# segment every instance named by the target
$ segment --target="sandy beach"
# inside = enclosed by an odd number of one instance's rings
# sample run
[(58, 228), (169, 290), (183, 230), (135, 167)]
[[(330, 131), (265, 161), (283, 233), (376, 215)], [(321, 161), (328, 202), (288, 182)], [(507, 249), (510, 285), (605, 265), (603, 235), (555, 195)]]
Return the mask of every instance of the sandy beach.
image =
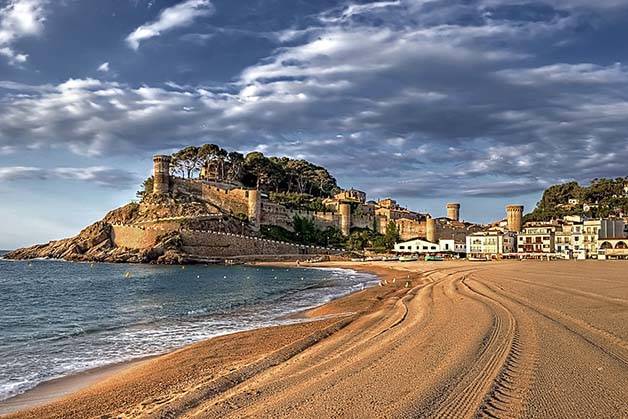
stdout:
[[(628, 263), (592, 261), (522, 262), (517, 261), (476, 263), (463, 262), (409, 262), (328, 263), (323, 266), (352, 268), (377, 273), (384, 284), (346, 296), (302, 314), (313, 321), (221, 336), (157, 357), (108, 370), (97, 376), (85, 374), (91, 382), (77, 377), (69, 395), (67, 379), (51, 385), (61, 399), (7, 416), (16, 418), (67, 417), (424, 417), (628, 417)], [(21, 407), (31, 406), (46, 395), (36, 389), (21, 396)]]

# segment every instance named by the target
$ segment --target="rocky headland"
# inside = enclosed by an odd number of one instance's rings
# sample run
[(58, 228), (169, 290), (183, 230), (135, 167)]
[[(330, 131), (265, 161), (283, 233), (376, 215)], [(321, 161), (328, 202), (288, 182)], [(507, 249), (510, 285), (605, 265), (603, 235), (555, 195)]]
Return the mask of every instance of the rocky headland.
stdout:
[(183, 243), (179, 232), (166, 230), (156, 238), (156, 243), (144, 248), (133, 248), (116, 245), (114, 226), (121, 225), (149, 226), (155, 224), (156, 220), (176, 222), (178, 229), (219, 229), (225, 232), (252, 233), (248, 227), (235, 217), (224, 213), (217, 207), (186, 194), (178, 194), (174, 196), (148, 194), (140, 203), (130, 203), (109, 212), (103, 219), (92, 224), (85, 228), (76, 236), (19, 249), (6, 254), (4, 258), (19, 260), (42, 258), (61, 259), (71, 261), (111, 262), (122, 263), (144, 263), (175, 264), (199, 262), (198, 258), (190, 255), (183, 248)]

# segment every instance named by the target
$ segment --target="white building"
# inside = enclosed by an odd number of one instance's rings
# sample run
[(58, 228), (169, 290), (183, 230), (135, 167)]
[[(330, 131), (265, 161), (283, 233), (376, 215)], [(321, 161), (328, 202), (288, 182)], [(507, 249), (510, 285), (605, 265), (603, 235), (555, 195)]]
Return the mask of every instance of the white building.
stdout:
[(442, 253), (449, 253), (462, 254), (466, 253), (466, 244), (462, 242), (457, 242), (453, 239), (439, 239), (439, 251)]
[(556, 231), (555, 236), (555, 250), (558, 255), (565, 259), (570, 259), (574, 257), (574, 247), (572, 241), (572, 232), (563, 230), (564, 231)]
[(440, 251), (440, 247), (438, 243), (429, 242), (429, 241), (421, 239), (415, 239), (407, 241), (404, 242), (396, 243), (393, 251), (399, 253), (407, 253), (422, 254), (437, 253)]
[(530, 226), (524, 227), (522, 231), (518, 236), (518, 253), (526, 255), (537, 255), (542, 256), (556, 253), (555, 252), (555, 238), (556, 226), (551, 224), (538, 224)]
[(504, 232), (497, 230), (491, 231), (479, 232), (466, 236), (466, 250), (467, 256), (475, 258), (490, 258), (498, 255), (514, 253), (516, 248), (516, 237), (514, 233)]
[(453, 239), (440, 239), (438, 243), (429, 242), (429, 241), (421, 239), (414, 239), (396, 244), (393, 251), (399, 253), (428, 254), (441, 253), (458, 254), (462, 254), (466, 252), (466, 244), (457, 242)]

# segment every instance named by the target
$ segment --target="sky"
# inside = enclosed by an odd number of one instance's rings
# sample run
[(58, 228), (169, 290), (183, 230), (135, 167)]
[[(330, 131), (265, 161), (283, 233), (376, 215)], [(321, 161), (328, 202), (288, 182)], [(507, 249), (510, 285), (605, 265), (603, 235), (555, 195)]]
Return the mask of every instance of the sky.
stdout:
[(545, 187), (559, 182), (628, 175), (628, 48), (628, 0), (404, 0), (386, 1), (316, 0), (0, 0), (0, 250), (71, 236), (112, 209), (133, 199), (141, 181), (150, 174), (152, 154), (168, 153), (190, 144), (216, 143), (227, 149), (303, 158), (327, 167), (342, 186), (365, 190), (372, 199), (390, 196), (405, 206), (443, 216), (446, 202), (462, 202), (461, 217), (469, 221), (486, 222), (503, 218), (506, 203), (524, 204), (531, 211)]

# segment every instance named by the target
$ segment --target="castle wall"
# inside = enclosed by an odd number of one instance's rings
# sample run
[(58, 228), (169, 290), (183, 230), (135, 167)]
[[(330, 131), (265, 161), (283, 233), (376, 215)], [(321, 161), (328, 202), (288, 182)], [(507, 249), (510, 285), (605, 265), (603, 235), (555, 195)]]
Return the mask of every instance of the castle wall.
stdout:
[(199, 198), (203, 197), (202, 196), (202, 183), (193, 180), (180, 178), (176, 177), (171, 177), (171, 183), (173, 192), (181, 192), (193, 195)]
[(419, 221), (412, 219), (402, 218), (395, 221), (400, 238), (403, 241), (421, 237), (422, 238), (426, 237), (426, 220)]
[(184, 244), (182, 249), (187, 253), (197, 256), (204, 257), (230, 257), (260, 255), (282, 255), (315, 254), (330, 254), (337, 253), (337, 251), (315, 246), (305, 246), (253, 237), (233, 234), (205, 231), (198, 231), (182, 230), (181, 235)]
[(249, 216), (249, 191), (241, 188), (227, 189), (223, 189), (219, 187), (203, 183), (202, 186), (202, 198), (206, 201), (211, 203), (229, 212), (234, 215), (241, 214)]
[(112, 225), (112, 235), (111, 239), (116, 246), (131, 249), (147, 249), (152, 247), (157, 244), (158, 238), (166, 233), (166, 229), (157, 229), (148, 227), (124, 225)]
[(316, 226), (321, 229), (325, 229), (329, 227), (333, 227), (338, 228), (339, 224), (339, 219), (338, 214), (330, 211), (317, 211), (295, 210), (289, 209), (280, 204), (264, 201), (261, 205), (261, 225), (276, 225), (293, 232), (293, 227), (292, 223), (295, 215), (313, 221)]
[(307, 246), (230, 233), (211, 231), (180, 229), (174, 224), (168, 223), (150, 226), (120, 225), (112, 225), (112, 240), (116, 246), (131, 249), (149, 249), (158, 243), (159, 238), (172, 231), (178, 231), (183, 242), (182, 250), (193, 256), (212, 258), (264, 255), (333, 254), (340, 252), (338, 250), (314, 246)]

